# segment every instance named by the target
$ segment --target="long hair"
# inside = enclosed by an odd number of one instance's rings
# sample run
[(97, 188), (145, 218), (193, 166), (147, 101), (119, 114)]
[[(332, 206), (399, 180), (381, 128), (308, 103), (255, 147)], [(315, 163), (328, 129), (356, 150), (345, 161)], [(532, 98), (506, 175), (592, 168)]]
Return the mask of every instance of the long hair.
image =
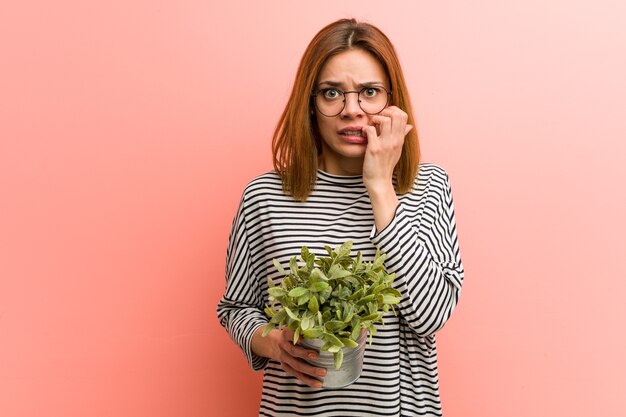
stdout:
[(293, 88), (287, 104), (278, 122), (273, 136), (272, 147), (274, 169), (281, 178), (283, 191), (299, 201), (305, 201), (314, 187), (318, 168), (318, 158), (322, 149), (322, 139), (317, 127), (317, 122), (314, 116), (311, 96), (319, 73), (328, 58), (350, 49), (361, 49), (367, 51), (380, 61), (389, 79), (392, 91), (390, 105), (395, 105), (407, 113), (408, 117), (407, 123), (413, 125), (413, 129), (406, 136), (400, 158), (394, 170), (396, 178), (394, 185), (396, 192), (403, 194), (411, 189), (418, 169), (420, 153), (416, 126), (406, 85), (395, 49), (386, 35), (373, 25), (351, 19), (341, 19), (324, 27), (312, 40), (305, 51), (298, 68)]

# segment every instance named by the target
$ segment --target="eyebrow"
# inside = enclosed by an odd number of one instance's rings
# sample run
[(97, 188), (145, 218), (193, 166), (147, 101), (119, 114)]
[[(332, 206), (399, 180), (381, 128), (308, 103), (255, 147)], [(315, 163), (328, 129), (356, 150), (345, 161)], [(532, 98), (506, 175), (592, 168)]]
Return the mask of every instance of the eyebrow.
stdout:
[[(357, 86), (363, 88), (377, 85), (384, 86), (384, 83), (380, 81), (370, 81), (366, 82), (357, 84)], [(323, 85), (327, 85), (331, 87), (341, 87), (344, 85), (342, 82), (330, 81), (323, 81), (318, 84), (318, 87)]]

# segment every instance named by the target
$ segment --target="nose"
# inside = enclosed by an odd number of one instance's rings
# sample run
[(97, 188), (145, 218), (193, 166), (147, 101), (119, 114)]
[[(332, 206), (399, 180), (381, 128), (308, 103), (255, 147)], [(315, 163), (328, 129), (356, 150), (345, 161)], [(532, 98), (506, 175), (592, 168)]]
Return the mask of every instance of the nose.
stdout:
[(355, 116), (363, 113), (359, 103), (359, 92), (344, 92), (344, 108), (342, 112), (343, 115), (350, 116), (354, 117)]

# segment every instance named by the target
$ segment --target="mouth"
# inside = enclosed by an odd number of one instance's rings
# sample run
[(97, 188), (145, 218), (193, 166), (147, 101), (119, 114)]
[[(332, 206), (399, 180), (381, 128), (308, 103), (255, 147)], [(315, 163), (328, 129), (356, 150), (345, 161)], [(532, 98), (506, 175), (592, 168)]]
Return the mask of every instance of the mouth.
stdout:
[(338, 134), (346, 138), (366, 138), (366, 136), (362, 129), (362, 126), (350, 126), (345, 128), (338, 131)]

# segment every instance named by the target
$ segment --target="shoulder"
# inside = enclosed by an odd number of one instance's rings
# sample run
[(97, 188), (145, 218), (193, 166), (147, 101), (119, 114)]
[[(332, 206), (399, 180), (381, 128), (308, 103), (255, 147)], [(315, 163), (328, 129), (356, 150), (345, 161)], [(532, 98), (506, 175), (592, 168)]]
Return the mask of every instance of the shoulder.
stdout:
[(445, 169), (438, 165), (433, 163), (420, 163), (417, 175), (414, 181), (414, 189), (418, 189), (426, 185), (444, 190), (448, 188), (449, 180), (449, 176)]
[(281, 180), (278, 174), (274, 171), (269, 171), (255, 177), (248, 182), (244, 189), (244, 195), (248, 194), (257, 190), (270, 189), (276, 189), (274, 188), (282, 189), (282, 185)]
[(434, 163), (427, 162), (427, 163), (419, 163), (418, 174), (416, 180), (420, 178), (420, 177), (425, 178), (432, 178), (447, 179), (448, 175), (445, 169), (439, 165)]
[(415, 177), (412, 189), (401, 197), (406, 205), (420, 207), (424, 205), (431, 205), (438, 206), (448, 200), (448, 196), (450, 192), (448, 174), (444, 168), (434, 163), (420, 163), (416, 177)]
[(283, 196), (282, 184), (280, 176), (274, 171), (269, 171), (255, 177), (250, 181), (247, 184), (244, 188), (242, 195), (242, 203), (245, 205), (253, 204), (260, 199), (265, 199), (271, 196)]

